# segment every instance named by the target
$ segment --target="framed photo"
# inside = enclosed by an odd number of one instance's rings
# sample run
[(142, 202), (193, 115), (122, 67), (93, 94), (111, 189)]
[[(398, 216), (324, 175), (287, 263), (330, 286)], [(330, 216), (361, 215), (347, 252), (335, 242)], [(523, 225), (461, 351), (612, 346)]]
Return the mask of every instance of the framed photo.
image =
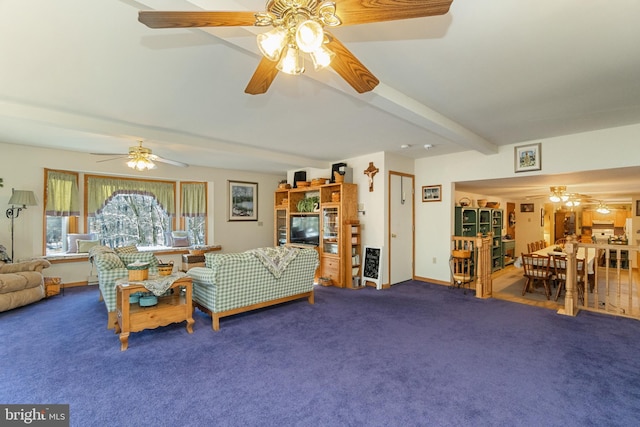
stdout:
[(540, 226), (543, 227), (544, 227), (545, 213), (545, 212), (544, 208), (541, 208), (540, 211), (540, 216), (541, 214), (540, 221)]
[(636, 203), (636, 214), (634, 215), (639, 216), (640, 216), (640, 200), (637, 200)]
[(515, 152), (515, 173), (522, 172), (541, 170), (541, 143), (532, 144), (516, 147), (514, 148)]
[(432, 185), (428, 186), (422, 186), (422, 202), (430, 202), (441, 201), (441, 185)]
[(228, 181), (228, 221), (257, 221), (258, 217), (258, 184), (252, 182), (232, 181)]
[(523, 212), (530, 213), (534, 212), (534, 204), (532, 203), (524, 203), (520, 204), (520, 211)]

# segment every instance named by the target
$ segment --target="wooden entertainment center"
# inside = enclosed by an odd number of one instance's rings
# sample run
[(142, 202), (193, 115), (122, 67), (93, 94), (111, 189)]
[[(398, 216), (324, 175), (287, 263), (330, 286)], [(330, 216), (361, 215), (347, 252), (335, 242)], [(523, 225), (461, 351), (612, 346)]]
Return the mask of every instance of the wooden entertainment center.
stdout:
[[(274, 245), (305, 245), (312, 240), (318, 239), (311, 244), (318, 250), (320, 262), (318, 277), (329, 278), (334, 286), (345, 288), (359, 288), (362, 284), (358, 279), (361, 275), (361, 251), (360, 228), (357, 209), (357, 184), (345, 183), (333, 183), (316, 186), (309, 186), (290, 189), (279, 189), (274, 192)], [(317, 238), (312, 233), (298, 241), (292, 235), (292, 221), (305, 222), (296, 218), (310, 217), (309, 224), (317, 224)], [(316, 198), (318, 203), (304, 203)], [(314, 205), (308, 210), (309, 205)]]

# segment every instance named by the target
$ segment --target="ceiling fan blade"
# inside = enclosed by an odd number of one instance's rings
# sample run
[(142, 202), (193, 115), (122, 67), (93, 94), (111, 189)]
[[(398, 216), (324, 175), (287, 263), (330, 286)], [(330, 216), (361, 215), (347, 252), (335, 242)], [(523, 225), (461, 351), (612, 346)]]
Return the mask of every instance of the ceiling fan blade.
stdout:
[(333, 36), (328, 44), (328, 48), (333, 51), (336, 55), (331, 62), (330, 66), (359, 93), (363, 93), (374, 89), (379, 84), (379, 80), (338, 40)]
[(190, 166), (188, 164), (172, 160), (166, 159), (156, 155), (151, 155), (149, 156), (150, 160), (169, 164), (179, 167), (186, 167)]
[(276, 67), (277, 63), (268, 59), (263, 57), (253, 75), (245, 90), (245, 93), (254, 95), (266, 93), (278, 72)]
[(368, 23), (388, 21), (442, 15), (447, 13), (453, 0), (379, 0), (375, 1), (371, 0), (336, 0), (336, 14), (342, 22), (342, 25), (354, 25)]
[(183, 11), (139, 11), (138, 21), (152, 28), (177, 28), (200, 27), (235, 26), (253, 26), (256, 21), (255, 13), (242, 11), (232, 12)]
[[(103, 155), (116, 156), (118, 157), (113, 157), (108, 159), (98, 160), (96, 161), (97, 163), (110, 161), (117, 160), (125, 158), (127, 158), (129, 157), (125, 155), (109, 154), (105, 154)], [(93, 153), (92, 154), (102, 155), (104, 154)]]

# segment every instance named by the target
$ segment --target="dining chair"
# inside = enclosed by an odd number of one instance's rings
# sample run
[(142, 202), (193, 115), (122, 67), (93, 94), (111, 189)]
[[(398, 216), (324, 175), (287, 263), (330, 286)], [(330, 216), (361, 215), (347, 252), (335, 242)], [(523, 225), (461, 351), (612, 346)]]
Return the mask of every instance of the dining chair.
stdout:
[(552, 271), (550, 268), (550, 257), (536, 254), (526, 254), (522, 253), (522, 262), (524, 269), (524, 275), (527, 279), (524, 285), (522, 293), (523, 297), (527, 291), (533, 292), (533, 287), (536, 281), (541, 281), (544, 286), (545, 295), (549, 300), (551, 294), (549, 284), (549, 282), (552, 278)]
[[(557, 301), (563, 290), (566, 291), (566, 283), (567, 261), (566, 256), (561, 256), (553, 255), (554, 275), (554, 280), (557, 282), (558, 288), (556, 292), (555, 300)], [(576, 259), (576, 284), (578, 297), (581, 303), (584, 304), (584, 298), (585, 284), (587, 280), (586, 267), (586, 263), (585, 259)]]
[(532, 242), (533, 243), (527, 243), (527, 245), (528, 253), (532, 253), (536, 251), (535, 246), (536, 245)]
[(556, 302), (564, 289), (565, 291), (566, 282), (567, 260), (566, 256), (555, 255), (552, 257), (553, 271), (553, 279), (557, 286), (557, 289), (555, 297)]
[(559, 238), (561, 239), (557, 239), (554, 244), (557, 245), (559, 245), (563, 247), (566, 243), (566, 238)]

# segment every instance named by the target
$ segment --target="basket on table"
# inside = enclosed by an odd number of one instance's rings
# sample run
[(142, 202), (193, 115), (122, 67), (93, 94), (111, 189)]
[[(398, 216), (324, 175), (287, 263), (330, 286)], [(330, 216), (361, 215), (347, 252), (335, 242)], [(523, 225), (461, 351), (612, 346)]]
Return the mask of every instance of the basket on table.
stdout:
[(148, 279), (149, 269), (149, 262), (142, 263), (144, 262), (135, 261), (137, 262), (127, 265), (128, 275), (128, 279), (131, 281), (140, 281)]
[(172, 274), (174, 264), (172, 260), (167, 263), (163, 263), (163, 262), (159, 263), (158, 267), (158, 271), (159, 275), (163, 276), (167, 276)]

